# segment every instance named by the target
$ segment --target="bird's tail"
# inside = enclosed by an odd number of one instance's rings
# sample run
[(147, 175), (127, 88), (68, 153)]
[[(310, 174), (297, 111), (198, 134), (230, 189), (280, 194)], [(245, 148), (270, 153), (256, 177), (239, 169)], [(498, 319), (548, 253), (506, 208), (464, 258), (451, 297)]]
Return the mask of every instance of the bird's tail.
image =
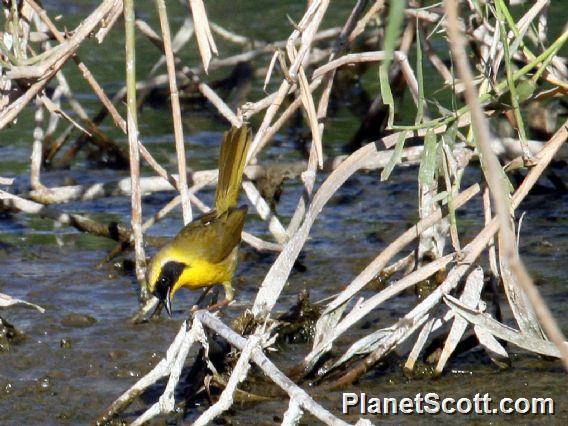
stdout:
[(225, 134), (221, 145), (219, 161), (219, 173), (215, 201), (215, 208), (220, 213), (226, 211), (231, 207), (236, 207), (244, 169), (247, 157), (247, 153), (252, 139), (250, 130), (245, 124), (241, 128), (233, 127)]

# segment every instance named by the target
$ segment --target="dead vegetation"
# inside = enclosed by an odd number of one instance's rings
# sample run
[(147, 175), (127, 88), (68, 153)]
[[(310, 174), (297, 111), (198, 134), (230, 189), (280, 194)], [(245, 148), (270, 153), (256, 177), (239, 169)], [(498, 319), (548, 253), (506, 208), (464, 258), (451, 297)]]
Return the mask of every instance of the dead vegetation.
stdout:
[[(154, 1), (161, 22), (158, 30), (134, 16), (134, 0), (104, 0), (72, 31), (60, 29), (36, 0), (2, 0), (4, 23), (0, 47), (0, 129), (15, 124), (24, 107), (35, 108), (35, 126), (30, 167), (30, 190), (19, 195), (9, 191), (11, 179), (0, 177), (2, 207), (39, 215), (119, 242), (107, 259), (133, 247), (143, 307), (138, 318), (149, 312), (155, 304), (144, 291), (145, 232), (181, 203), (184, 224), (192, 220), (194, 207), (203, 213), (210, 208), (199, 199), (199, 190), (216, 182), (216, 170), (190, 171), (186, 166), (181, 102), (208, 102), (232, 126), (258, 117), (243, 190), (274, 238), (268, 242), (245, 232), (242, 239), (257, 250), (280, 252), (262, 282), (250, 312), (244, 313), (238, 332), (207, 311), (197, 310), (183, 325), (163, 360), (107, 409), (98, 421), (105, 422), (120, 414), (142, 392), (161, 378), (168, 377), (164, 394), (133, 423), (140, 424), (176, 408), (174, 393), (192, 345), (202, 346), (210, 373), (225, 386), (219, 398), (194, 423), (204, 425), (230, 408), (253, 363), (290, 398), (282, 424), (297, 424), (305, 410), (327, 424), (346, 424), (315, 401), (298, 383), (317, 374), (319, 386), (338, 388), (353, 383), (394, 350), (408, 345), (405, 372), (411, 376), (430, 343), (437, 341), (437, 350), (428, 354), (436, 374), (441, 374), (461, 341), (473, 338), (499, 366), (509, 362), (505, 342), (545, 356), (560, 358), (568, 370), (568, 345), (518, 255), (516, 209), (555, 159), (566, 159), (561, 149), (568, 135), (568, 123), (534, 122), (534, 113), (526, 121), (522, 113), (546, 102), (554, 108), (566, 102), (568, 74), (566, 59), (557, 55), (568, 39), (567, 27), (553, 40), (546, 31), (550, 1), (534, 1), (517, 20), (504, 0), (494, 2), (449, 0), (424, 7), (418, 2), (356, 1), (341, 28), (322, 28), (322, 22), (335, 6), (326, 0), (311, 0), (287, 40), (264, 42), (231, 32), (209, 21), (203, 0), (189, 0), (186, 21), (172, 38), (165, 0)], [(380, 181), (388, 180), (393, 168), (419, 164), (418, 222), (393, 241), (347, 285), (339, 283), (320, 313), (304, 301), (299, 305), (315, 319), (312, 349), (295, 369), (286, 374), (270, 361), (270, 350), (286, 320), (274, 318), (273, 310), (319, 213), (348, 178), (363, 170), (381, 170)], [(335, 158), (324, 157), (325, 131), (331, 97), (342, 91), (341, 70), (377, 65), (380, 91), (374, 95), (355, 138), (346, 144), (351, 153)], [(125, 87), (110, 98), (77, 54), (78, 47), (92, 37), (102, 44), (110, 31), (120, 31), (125, 27), (126, 65)], [(45, 167), (68, 167), (86, 146), (108, 164), (130, 167), (130, 177), (112, 185), (45, 187), (40, 174)], [(147, 150), (137, 124), (137, 108), (153, 95), (170, 104), (178, 170), (170, 174)], [(258, 156), (284, 126), (289, 125), (300, 110), (309, 131), (308, 159), (277, 170), (259, 163)], [(359, 324), (372, 311), (407, 289), (417, 287), (420, 298), (388, 328), (373, 330), (339, 354), (330, 352), (337, 340)], [(113, 195), (130, 195), (132, 212), (130, 226), (103, 224), (66, 210), (64, 203)], [(67, 83), (62, 66), (72, 60), (103, 106), (95, 116), (89, 116)], [(240, 354), (226, 380), (220, 379), (207, 356), (211, 343), (207, 330), (214, 331)], [(137, 80), (134, 37), (137, 31), (164, 53), (146, 80)], [(276, 192), (285, 179), (300, 179), (305, 189), (291, 218), (283, 218), (275, 214)], [(470, 241), (461, 241), (456, 211), (476, 198), (486, 225)], [(443, 107), (424, 87), (424, 70), (428, 62), (452, 96), (452, 110)], [(175, 191), (179, 193), (154, 217), (143, 220), (141, 197), (153, 191)], [(499, 307), (489, 307), (486, 296), (503, 292), (516, 321), (516, 329), (500, 323)], [(397, 101), (406, 92), (416, 106), (415, 124), (398, 124)], [(117, 143), (100, 128), (105, 117), (128, 135), (128, 148)], [(460, 181), (467, 167), (482, 167), (481, 181), (463, 189)], [(184, 64), (177, 54), (183, 48), (193, 48), (196, 41), (202, 64)], [(249, 101), (247, 88), (254, 83), (277, 89), (260, 100)], [(242, 53), (229, 57), (217, 57), (217, 42), (241, 45)], [(225, 81), (208, 82), (207, 70), (225, 68), (233, 70)], [(369, 283), (380, 278), (388, 284), (371, 296), (365, 291)], [(510, 138), (495, 135), (490, 126), (508, 126)], [(156, 176), (140, 176), (142, 160), (154, 170)], [(513, 187), (509, 175), (523, 169), (522, 182)], [(1, 306), (20, 302), (0, 294)], [(528, 139), (528, 129), (543, 136), (540, 142)], [(126, 100), (126, 117), (118, 110), (122, 100)], [(63, 111), (61, 100), (65, 99), (73, 111)], [(324, 173), (326, 178), (316, 187), (316, 175)], [(266, 63), (262, 69), (252, 67), (253, 60)]]

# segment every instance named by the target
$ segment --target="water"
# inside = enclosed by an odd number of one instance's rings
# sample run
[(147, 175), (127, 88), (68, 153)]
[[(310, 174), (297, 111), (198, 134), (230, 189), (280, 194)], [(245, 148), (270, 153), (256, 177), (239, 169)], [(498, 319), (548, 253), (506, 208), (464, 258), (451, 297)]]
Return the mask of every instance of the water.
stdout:
[[(0, 291), (38, 304), (47, 309), (44, 315), (23, 306), (0, 310), (0, 314), (25, 334), (25, 340), (0, 353), (0, 410), (3, 424), (64, 423), (88, 423), (160, 360), (186, 314), (184, 310), (198, 295), (184, 290), (176, 295), (173, 319), (165, 318), (142, 325), (131, 325), (128, 320), (137, 308), (137, 285), (132, 274), (122, 272), (120, 259), (97, 270), (95, 266), (115, 244), (68, 228), (54, 229), (52, 221), (22, 214), (1, 214), (0, 227)], [(376, 173), (356, 174), (335, 196), (318, 217), (302, 256), (305, 272), (294, 271), (277, 307), (278, 312), (289, 308), (302, 288), (309, 288), (314, 301), (331, 295), (354, 278), (385, 246), (416, 220), (416, 168), (397, 168), (389, 183), (378, 183)], [(418, 392), (433, 392), (456, 397), (488, 392), (495, 398), (544, 396), (555, 398), (558, 410), (552, 421), (565, 423), (568, 418), (565, 375), (558, 362), (543, 360), (510, 347), (514, 367), (501, 373), (479, 349), (452, 358), (444, 376), (438, 380), (426, 378), (405, 380), (396, 358), (383, 367), (376, 368), (347, 391), (363, 391), (372, 396), (412, 397)], [(568, 196), (543, 193), (529, 196), (518, 212), (527, 212), (522, 225), (520, 253), (564, 332), (568, 332), (565, 252), (568, 247)], [(211, 19), (232, 30), (266, 41), (284, 39), (291, 29), (284, 15), (298, 19), (304, 6), (296, 1), (271, 4), (259, 20), (257, 3), (237, 2), (233, 6), (240, 14), (227, 14), (227, 2), (211, 2), (207, 6)], [(215, 167), (218, 143), (226, 124), (215, 118), (208, 108), (184, 113), (188, 165), (195, 170)], [(27, 174), (33, 127), (33, 113), (30, 109), (20, 117), (18, 124), (0, 134), (0, 175), (16, 177), (15, 189), (24, 191), (28, 186)], [(107, 91), (116, 91), (123, 80), (121, 22), (100, 48), (92, 40), (78, 52)], [(143, 108), (140, 119), (142, 136), (149, 150), (171, 171), (176, 170), (169, 108)], [(242, 246), (236, 284), (238, 305), (222, 314), (227, 321), (250, 305), (274, 257), (257, 255), (250, 247)], [(82, 155), (70, 170), (43, 172), (42, 179), (47, 186), (61, 185), (70, 177), (79, 183), (113, 182), (127, 175), (124, 171), (93, 168)], [(413, 293), (401, 295), (379, 309), (338, 343), (342, 347), (373, 329), (392, 324), (416, 303)], [(64, 204), (61, 209), (86, 214), (106, 223), (112, 220), (129, 223), (130, 201), (124, 197), (111, 197), (93, 201)], [(357, 128), (360, 119), (348, 103), (342, 103), (326, 127), (326, 155), (336, 155)], [(224, 419), (233, 424), (270, 423), (280, 420), (287, 406), (287, 399), (277, 398), (268, 402), (239, 406)], [(64, 11), (63, 20), (70, 29), (94, 7), (95, 1), (74, 2), (55, 0), (43, 2), (52, 16)], [(291, 161), (299, 158), (291, 131), (283, 131), (263, 156), (263, 162)], [(479, 216), (480, 200), (475, 198), (458, 214), (462, 242), (468, 241), (483, 226)], [(65, 67), (71, 86), (89, 113), (98, 112), (98, 103), (71, 63)], [(273, 358), (284, 371), (308, 353), (310, 344), (296, 344), (283, 347)], [(287, 181), (277, 213), (285, 220), (291, 216), (302, 188), (294, 181)], [(138, 75), (145, 76), (158, 56), (156, 49), (139, 38)], [(339, 415), (341, 392), (309, 387), (309, 392), (326, 407)], [(151, 235), (172, 236), (178, 232), (182, 216), (177, 210), (151, 230)], [(144, 217), (151, 217), (174, 193), (157, 193), (144, 197)], [(342, 23), (351, 6), (349, 1), (333, 3), (334, 13), (325, 21), (324, 28)], [(476, 423), (549, 421), (538, 417), (461, 418)], [(127, 411), (130, 421), (154, 401), (160, 388), (155, 388)], [(151, 2), (138, 2), (140, 16), (157, 29), (157, 19)], [(265, 224), (250, 214), (245, 229), (269, 240)], [(168, 1), (174, 27), (181, 25), (186, 5)], [(180, 54), (189, 64), (199, 64), (193, 41)], [(456, 416), (420, 417), (425, 422), (455, 423)], [(125, 137), (107, 121), (103, 129), (125, 145)], [(221, 57), (238, 52), (238, 48), (219, 41)], [(377, 87), (374, 71), (367, 72), (362, 86)], [(386, 418), (392, 423), (416, 421), (416, 416)], [(478, 180), (477, 172), (468, 174), (463, 187)], [(208, 189), (199, 194), (210, 204), (214, 190)], [(203, 410), (203, 406), (190, 409), (187, 421)], [(256, 84), (250, 99), (259, 99), (263, 94)], [(227, 74), (225, 70), (213, 72), (210, 81)], [(510, 312), (505, 312), (505, 321), (512, 325)], [(566, 181), (566, 169), (556, 171)], [(255, 24), (243, 27), (241, 19)]]

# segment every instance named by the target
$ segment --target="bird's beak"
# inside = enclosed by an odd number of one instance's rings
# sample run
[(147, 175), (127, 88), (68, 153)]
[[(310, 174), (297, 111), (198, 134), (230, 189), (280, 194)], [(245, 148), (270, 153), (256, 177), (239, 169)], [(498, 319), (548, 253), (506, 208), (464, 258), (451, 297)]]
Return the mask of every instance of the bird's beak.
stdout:
[(162, 300), (162, 304), (163, 304), (169, 316), (172, 317), (171, 306), (171, 291), (168, 291), (166, 296), (164, 300)]
[(158, 298), (159, 302), (163, 305), (167, 312), (170, 317), (172, 316), (171, 301), (172, 292), (172, 288), (167, 286), (159, 286), (154, 290), (153, 295)]

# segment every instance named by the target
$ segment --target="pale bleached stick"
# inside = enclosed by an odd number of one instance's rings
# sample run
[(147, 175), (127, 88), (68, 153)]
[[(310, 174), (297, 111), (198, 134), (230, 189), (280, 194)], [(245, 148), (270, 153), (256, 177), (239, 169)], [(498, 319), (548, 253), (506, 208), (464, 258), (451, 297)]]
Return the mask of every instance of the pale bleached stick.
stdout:
[[(174, 54), (177, 55), (180, 49), (185, 46), (194, 34), (194, 29), (192, 20), (190, 16), (186, 16), (183, 25), (179, 28), (172, 41), (172, 50)], [(136, 27), (152, 40), (152, 36), (149, 36), (148, 31), (153, 34), (155, 34), (158, 40), (156, 41), (161, 41), (159, 36), (154, 32), (146, 22), (140, 19), (136, 19)], [(166, 59), (165, 54), (161, 58), (156, 61), (149, 73), (149, 76), (154, 76), (158, 69), (165, 63)], [(176, 61), (179, 58), (175, 57)], [(185, 71), (185, 66), (182, 67)]]
[(148, 373), (140, 379), (129, 389), (113, 402), (97, 420), (99, 424), (108, 422), (117, 414), (121, 412), (125, 409), (147, 388), (169, 374), (178, 355), (183, 344), (189, 340), (196, 340), (192, 334), (192, 329), (188, 330), (186, 321), (184, 321), (172, 343), (168, 349), (164, 358)]
[(365, 29), (369, 21), (373, 18), (377, 16), (380, 11), (384, 8), (384, 0), (376, 0), (372, 6), (371, 6), (367, 12), (357, 23), (355, 27), (349, 36), (348, 40), (351, 44)]
[[(70, 214), (55, 208), (46, 206), (33, 201), (22, 198), (2, 190), (0, 190), (0, 201), (6, 207), (15, 209), (30, 214), (36, 214), (42, 217), (51, 219), (67, 226), (72, 226), (81, 231), (90, 233), (108, 238), (113, 238), (113, 233), (108, 226), (97, 222), (84, 216), (76, 214)], [(122, 226), (118, 225), (116, 228), (117, 238), (120, 241), (128, 241), (131, 233)]]
[(256, 187), (251, 181), (243, 181), (243, 188), (250, 201), (254, 206), (261, 218), (269, 223), (269, 229), (280, 245), (286, 243), (289, 237), (285, 229), (276, 215), (273, 214), (269, 206)]
[[(444, 0), (444, 7), (447, 17), (447, 29), (450, 40), (450, 46), (452, 50), (458, 71), (464, 81), (466, 99), (471, 108), (472, 122), (477, 138), (477, 143), (483, 157), (486, 168), (485, 175), (493, 197), (499, 223), (499, 238), (503, 245), (503, 251), (502, 255), (507, 261), (520, 288), (510, 286), (509, 290), (513, 295), (509, 304), (514, 305), (523, 301), (523, 289), (532, 305), (519, 306), (518, 314), (522, 312), (523, 316), (517, 314), (516, 318), (520, 325), (526, 322), (530, 324), (532, 318), (536, 315), (549, 336), (555, 343), (562, 354), (564, 366), (568, 371), (568, 348), (564, 344), (565, 338), (527, 272), (515, 246), (515, 239), (510, 220), (511, 206), (507, 191), (501, 178), (500, 163), (490, 147), (489, 128), (481, 108), (477, 92), (473, 84), (473, 77), (465, 50), (463, 37), (458, 26), (458, 6), (456, 0)], [(526, 332), (535, 329), (529, 326), (522, 329)], [(538, 337), (538, 333), (532, 331), (531, 334)]]
[(306, 214), (304, 221), (298, 230), (291, 238), (268, 272), (258, 292), (252, 311), (255, 316), (260, 316), (268, 314), (274, 306), (290, 273), (291, 269), (307, 238), (311, 228), (317, 216), (327, 202), (339, 187), (368, 160), (370, 156), (376, 155), (377, 149), (376, 144), (368, 144), (349, 156), (326, 180), (321, 186), (315, 195)]
[(8, 186), (13, 184), (14, 178), (9, 178), (1, 177), (0, 175), (0, 185), (6, 185)]
[(417, 337), (413, 346), (404, 365), (404, 372), (412, 372), (420, 354), (422, 351), (432, 330), (435, 318), (428, 318), (427, 322), (423, 325), (421, 330)]
[(235, 114), (231, 109), (213, 89), (205, 83), (199, 83), (198, 88), (203, 95), (212, 105), (216, 107), (220, 114), (230, 122), (232, 126), (238, 127), (242, 127), (242, 119)]
[(181, 202), (184, 226), (192, 221), (192, 216), (191, 205), (189, 201), (186, 170), (186, 156), (180, 104), (176, 78), (176, 72), (174, 60), (174, 54), (172, 49), (170, 29), (165, 0), (156, 0), (156, 5), (158, 9), (167, 69), (171, 102), (175, 144), (179, 178), (179, 188), (181, 196)]
[(39, 98), (36, 101), (36, 110), (34, 115), (35, 125), (33, 136), (30, 170), (30, 184), (33, 189), (43, 188), (40, 177), (42, 161), (42, 151), (44, 136), (43, 124), (44, 118), (44, 112), (43, 105)]
[(288, 408), (284, 414), (283, 419), (281, 425), (284, 426), (294, 426), (298, 425), (303, 415), (303, 411), (299, 403), (292, 397), (289, 402)]
[[(102, 197), (121, 195), (130, 195), (131, 178), (123, 178), (115, 182), (104, 183), (96, 183), (89, 185), (71, 185), (33, 190), (28, 193), (29, 197), (44, 204), (56, 204), (77, 201), (87, 201)], [(154, 192), (171, 191), (176, 189), (178, 174), (169, 175), (169, 179), (162, 176), (153, 176), (141, 177), (140, 184), (142, 194), (149, 194)], [(219, 171), (215, 169), (190, 172), (190, 179), (194, 186), (211, 186), (216, 184)], [(378, 151), (374, 156), (369, 157), (362, 165), (362, 169), (368, 171), (380, 169), (386, 166), (393, 150)], [(404, 149), (401, 154), (401, 165), (412, 165), (420, 161), (423, 150), (423, 146), (417, 146)], [(250, 180), (254, 180), (265, 177), (270, 167), (258, 165), (246, 166), (244, 173)], [(340, 155), (336, 157), (327, 159), (325, 163), (325, 170), (331, 172), (338, 167), (349, 155)], [(300, 174), (300, 170), (305, 169), (306, 162), (301, 161), (296, 163), (290, 163), (290, 168), (294, 170), (294, 174)], [(462, 149), (464, 145), (457, 144), (456, 148)], [(196, 200), (190, 196), (191, 201)]]
[[(207, 345), (206, 338), (201, 322), (194, 320), (189, 331), (187, 331), (183, 337), (179, 346), (179, 350), (174, 356), (168, 372), (169, 376), (166, 388), (158, 401), (149, 408), (141, 415), (132, 422), (131, 426), (139, 426), (146, 423), (158, 415), (171, 413), (175, 407), (175, 389), (179, 381), (183, 367), (187, 358), (189, 352), (193, 344), (197, 341), (201, 342), (205, 346)], [(181, 328), (188, 328), (185, 320)]]
[(370, 362), (361, 362), (355, 365), (354, 369), (349, 369), (343, 376), (333, 382), (328, 386), (332, 389), (342, 388), (353, 382), (350, 379), (351, 375), (359, 372), (363, 373), (369, 369), (379, 358), (389, 353), (415, 333), (418, 329), (424, 325), (429, 318), (429, 315), (425, 315), (409, 327), (405, 323), (401, 321), (390, 327), (378, 330), (358, 340), (351, 345), (340, 358), (331, 365), (330, 369), (335, 369), (348, 361), (356, 355), (361, 355), (370, 352), (372, 353), (364, 359)]
[[(329, 1), (322, 1), (314, 15), (314, 17), (301, 34), (301, 38), (302, 42), (297, 52), (294, 45), (294, 32), (286, 46), (288, 56), (293, 65), (287, 73), (292, 80), (296, 80), (294, 65), (299, 62), (297, 73), (297, 81), (300, 91), (300, 97), (306, 113), (312, 136), (312, 145), (314, 149), (315, 157), (320, 168), (323, 167), (322, 133), (319, 128), (318, 117), (316, 112), (315, 105), (310, 89), (308, 80), (305, 72), (304, 65), (308, 60), (308, 52), (314, 36), (329, 5)], [(298, 58), (304, 55), (307, 56), (298, 62)], [(301, 22), (299, 27), (301, 29)]]
[[(436, 374), (440, 375), (450, 357), (455, 350), (466, 330), (467, 326), (467, 321), (457, 315), (454, 320), (447, 337), (444, 346), (437, 363), (435, 370)], [(468, 275), (464, 289), (460, 297), (460, 302), (469, 308), (473, 308), (477, 307), (480, 300), (481, 294), (484, 284), (483, 280), (484, 276), (482, 268), (478, 266)]]
[(20, 304), (25, 305), (32, 307), (36, 309), (41, 313), (42, 313), (46, 312), (44, 308), (36, 304), (20, 299), (14, 298), (6, 294), (2, 293), (0, 293), (0, 307), (7, 307)]
[[(240, 62), (245, 62), (250, 61), (262, 55), (268, 54), (273, 55), (275, 50), (287, 47), (286, 46), (287, 40), (266, 44), (260, 43), (262, 47), (252, 50), (224, 58), (213, 58), (209, 65), (209, 71), (225, 67), (234, 66)], [(314, 37), (314, 41), (322, 41), (336, 37), (340, 32), (340, 28), (332, 27), (318, 32)], [(191, 69), (197, 74), (201, 74), (203, 72), (202, 68)], [(296, 39), (296, 45), (300, 45), (300, 40)]]
[[(111, 100), (107, 97), (105, 92), (94, 78), (88, 68), (78, 59), (77, 55), (73, 55), (72, 57), (81, 71), (81, 74), (90, 85), (105, 107), (110, 113), (116, 125), (125, 133), (127, 133), (127, 124), (116, 108)], [(177, 179), (171, 176), (154, 158), (149, 151), (145, 148), (140, 140), (138, 142), (141, 155), (156, 172), (157, 174), (171, 183), (173, 187), (178, 188)], [(47, 15), (45, 11), (32, 0), (26, 0), (34, 9), (55, 36), (59, 42), (63, 42), (65, 39), (57, 29)], [(114, 8), (118, 2), (122, 5), (122, 0), (116, 0), (114, 5), (109, 5)], [(108, 0), (95, 11), (99, 12), (102, 6), (105, 6)], [(167, 75), (164, 79), (164, 83), (167, 82)], [(33, 95), (29, 90), (26, 94)], [(26, 102), (25, 98), (20, 102)], [(41, 87), (36, 88), (39, 91)], [(107, 12), (107, 9), (102, 10)], [(0, 122), (0, 129), (2, 127)]]
[[(290, 235), (296, 232), (304, 215), (306, 207), (313, 194), (313, 189), (315, 182), (318, 163), (320, 152), (317, 150), (322, 148), (316, 145), (315, 139), (311, 146), (307, 169), (301, 176), (304, 186), (304, 192), (298, 203), (288, 227), (287, 231)], [(331, 61), (341, 52), (349, 47), (348, 35), (352, 32), (356, 20), (363, 11), (366, 5), (366, 1), (358, 0), (352, 10), (337, 39), (334, 44), (328, 60)], [(326, 74), (324, 78), (324, 88), (320, 97), (317, 112), (317, 129), (320, 141), (323, 137), (326, 116), (335, 75), (335, 70)], [(311, 91), (311, 85), (307, 88), (303, 88), (304, 91)]]
[(211, 30), (219, 35), (225, 39), (235, 44), (239, 45), (243, 45), (245, 46), (251, 44), (256, 44), (260, 42), (253, 40), (245, 36), (240, 35), (228, 30), (225, 28), (211, 21), (209, 22)]
[[(308, 394), (291, 380), (275, 366), (258, 346), (255, 346), (252, 351), (251, 358), (254, 363), (275, 383), (301, 406), (305, 410), (309, 412), (321, 421), (329, 425), (338, 425), (345, 426), (349, 424), (338, 418), (331, 413), (319, 404)], [(194, 318), (198, 320), (205, 326), (209, 327), (225, 339), (233, 346), (241, 350), (245, 348), (247, 340), (232, 330), (217, 318), (207, 311), (199, 311), (195, 313)]]
[[(308, 236), (314, 221), (325, 205), (337, 190), (349, 177), (360, 169), (365, 167), (383, 153), (379, 151), (376, 143), (370, 143), (349, 156), (330, 174), (317, 191), (306, 213), (305, 218), (302, 224), (286, 245), (280, 255), (274, 263), (264, 279), (256, 298), (252, 311), (256, 315), (266, 315), (271, 311), (290, 273), (292, 267)], [(362, 287), (376, 275), (377, 271), (360, 283)], [(409, 241), (413, 239), (415, 230), (411, 229), (408, 233), (410, 234)], [(479, 191), (478, 187), (473, 189), (473, 194)], [(458, 201), (459, 195), (456, 200), (456, 206), (460, 205)]]
[[(316, 89), (322, 84), (324, 74), (331, 72), (341, 66), (361, 58), (363, 62), (370, 60), (380, 60), (384, 59), (384, 52), (369, 52), (373, 55), (367, 56), (365, 53), (361, 54), (350, 54), (331, 62), (333, 66), (325, 65), (315, 70), (309, 88), (312, 93)], [(256, 143), (256, 153), (260, 152), (281, 127), (289, 120), (302, 103), (302, 98), (298, 97), (290, 104), (273, 125), (267, 126), (262, 136), (258, 136), (262, 129), (262, 124), (252, 144)], [(297, 87), (294, 85), (286, 85), (288, 91), (284, 92), (282, 85), (278, 92), (272, 94), (254, 104), (247, 104), (243, 105), (243, 113), (245, 117), (249, 117), (268, 106), (266, 114), (275, 114), (274, 108), (281, 103), (286, 94), (292, 92)], [(407, 80), (414, 101), (417, 103), (418, 99), (417, 81), (411, 68), (404, 52), (395, 52), (394, 58), (399, 62), (404, 76)], [(395, 144), (399, 133), (395, 133), (384, 137), (382, 141), (388, 149)], [(469, 115), (465, 114), (458, 121), (462, 127), (465, 122), (469, 123)], [(447, 125), (441, 125), (432, 130), (437, 133), (445, 132)], [(422, 136), (426, 133), (426, 129), (419, 129), (416, 134)], [(284, 80), (283, 84), (288, 81)]]
[(189, 0), (189, 6), (193, 15), (194, 28), (200, 54), (202, 59), (205, 72), (207, 73), (209, 65), (213, 54), (217, 55), (218, 53), (211, 31), (203, 0)]
[[(518, 331), (498, 322), (489, 315), (471, 308), (449, 295), (445, 295), (444, 300), (449, 307), (460, 317), (470, 323), (482, 328), (498, 338), (502, 339), (514, 344), (519, 347), (530, 351), (553, 357), (560, 358), (562, 355), (559, 349), (553, 342), (528, 336), (523, 334)], [(568, 346), (568, 342), (564, 342), (562, 346)]]
[(253, 352), (259, 345), (260, 340), (258, 336), (254, 335), (248, 337), (237, 362), (234, 367), (231, 375), (225, 387), (218, 400), (196, 419), (192, 426), (204, 426), (211, 423), (217, 417), (230, 408), (233, 404), (233, 396), (239, 384), (245, 380), (250, 368), (249, 361)]
[[(490, 268), (492, 274), (494, 278), (499, 278), (499, 273), (496, 254), (495, 242), (493, 236), (489, 242), (488, 248), (488, 252)], [(484, 220), (485, 227), (490, 222), (492, 218), (491, 207), (491, 202), (490, 198), (489, 189), (485, 186), (483, 193)]]
[[(428, 228), (442, 219), (443, 215), (441, 210), (437, 210), (406, 231), (394, 241), (375, 258), (347, 287), (333, 302), (329, 304), (324, 312), (326, 314), (336, 309), (345, 303), (359, 291), (375, 276), (380, 272), (397, 253), (421, 234), (423, 230)], [(474, 184), (459, 194), (454, 200), (456, 208), (461, 207), (480, 191), (479, 184)]]
[[(180, 64), (181, 69), (181, 73), (184, 78), (190, 78), (193, 82), (197, 84), (198, 89), (203, 95), (218, 110), (220, 114), (230, 122), (232, 126), (239, 127), (242, 125), (242, 120), (239, 118), (213, 89), (205, 83), (201, 82), (197, 75), (185, 65), (178, 56), (174, 54), (174, 62)], [(137, 20), (137, 26), (149, 39), (152, 43), (163, 52), (165, 52), (165, 45), (160, 37), (145, 21)], [(163, 84), (163, 76), (155, 76), (145, 82), (143, 89), (146, 93), (153, 87)], [(124, 96), (123, 89), (115, 95), (114, 100), (119, 100)], [(168, 74), (168, 81), (170, 81), (170, 77)]]
[(113, 28), (116, 23), (123, 14), (123, 5), (121, 0), (116, 0), (112, 10), (110, 12), (105, 21), (105, 25), (100, 27), (96, 33), (95, 37), (100, 45), (103, 42), (107, 35)]
[(298, 72), (313, 41), (315, 33), (327, 8), (329, 0), (314, 0), (310, 4), (301, 20), (287, 41), (287, 52), (294, 52), (296, 40), (301, 36), (301, 31), (307, 28), (317, 14), (317, 18), (314, 21), (314, 30), (309, 32), (306, 38), (302, 37), (302, 41), (299, 49), (296, 55), (293, 59), (293, 62), (289, 68), (286, 78), (284, 78), (273, 101), (267, 109), (262, 122), (252, 142), (247, 159), (248, 161), (257, 155), (261, 148), (260, 144), (264, 137), (281, 104), (292, 85), (292, 82), (296, 82)]
[[(384, 60), (386, 57), (385, 51), (369, 51), (371, 52), (354, 53), (345, 55), (322, 66), (315, 70), (312, 76), (312, 80), (314, 80), (329, 72), (334, 69), (338, 68), (347, 64), (351, 64), (365, 62), (375, 62)], [(410, 66), (407, 55), (401, 51), (394, 51), (393, 54), (395, 59), (399, 64), (411, 91), (415, 104), (418, 104), (418, 83), (413, 70)]]
[[(443, 283), (439, 286), (414, 308), (398, 321), (394, 328), (397, 332), (386, 335), (380, 347), (372, 352), (355, 367), (338, 380), (343, 386), (359, 378), (365, 371), (385, 354), (385, 348), (392, 348), (404, 332), (410, 330), (423, 321), (425, 317), (442, 299), (446, 295), (457, 286), (463, 276), (469, 269), (498, 230), (499, 223), (496, 217), (467, 245), (462, 249), (466, 256), (458, 265), (451, 270)], [(568, 137), (568, 119), (553, 136), (535, 157), (536, 165), (532, 167), (522, 183), (516, 191), (512, 198), (512, 204), (515, 209), (525, 197), (545, 170)], [(561, 341), (558, 348), (561, 354), (568, 346)]]
[(31, 85), (26, 92), (15, 101), (3, 110), (0, 114), (0, 129), (2, 129), (16, 118), (20, 112), (43, 88), (63, 65), (68, 58), (72, 57), (84, 39), (88, 37), (110, 11), (114, 5), (115, 0), (104, 0), (75, 30), (72, 37), (68, 39), (65, 49), (61, 49), (61, 53), (57, 55), (57, 59), (41, 79)]
[(49, 110), (51, 114), (55, 115), (59, 115), (63, 117), (72, 124), (71, 125), (87, 135), (88, 136), (92, 136), (92, 134), (77, 122), (63, 110), (49, 99), (46, 95), (41, 95), (39, 98), (45, 107)]
[(127, 101), (127, 128), (128, 132), (131, 188), (131, 223), (134, 242), (135, 254), (135, 268), (136, 276), (140, 284), (140, 292), (142, 300), (146, 300), (148, 296), (145, 284), (145, 258), (143, 236), (141, 225), (142, 219), (142, 206), (140, 186), (140, 164), (138, 140), (137, 108), (136, 97), (136, 73), (135, 50), (134, 15), (134, 0), (125, 0), (124, 5), (126, 61)]
[(436, 259), (436, 260), (409, 274), (403, 278), (395, 282), (364, 302), (360, 300), (350, 312), (324, 337), (319, 342), (304, 359), (302, 363), (305, 370), (310, 370), (318, 359), (326, 352), (331, 350), (333, 342), (356, 323), (366, 316), (370, 312), (378, 306), (394, 296), (424, 280), (446, 266), (451, 261), (452, 261), (456, 255), (452, 254)]

